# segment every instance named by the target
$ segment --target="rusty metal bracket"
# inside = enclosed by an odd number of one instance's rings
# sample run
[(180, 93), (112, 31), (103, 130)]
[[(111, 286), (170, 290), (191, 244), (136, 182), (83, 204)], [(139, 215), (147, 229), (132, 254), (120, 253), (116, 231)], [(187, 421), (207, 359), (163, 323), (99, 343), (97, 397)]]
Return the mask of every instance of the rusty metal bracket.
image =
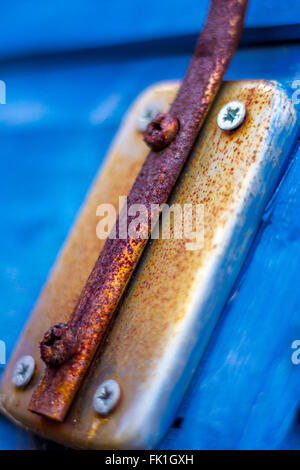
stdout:
[[(141, 229), (139, 238), (115, 239), (108, 239), (89, 277), (68, 323), (69, 327), (77, 332), (79, 345), (75, 354), (59, 367), (55, 368), (48, 365), (33, 394), (28, 410), (58, 421), (63, 421), (104, 334), (112, 316), (145, 246), (153, 223), (151, 208), (151, 204), (161, 204), (166, 202), (187, 158), (208, 110), (216, 94), (230, 60), (237, 46), (241, 33), (248, 0), (212, 0), (208, 18), (197, 44), (195, 51), (181, 87), (170, 109), (170, 114), (179, 121), (180, 129), (175, 138), (166, 149), (156, 152), (150, 151), (128, 197), (128, 205), (137, 204), (144, 204), (148, 211), (149, 217), (147, 223)], [(132, 218), (128, 217), (126, 222), (128, 228)], [(116, 227), (119, 234), (119, 217)]]

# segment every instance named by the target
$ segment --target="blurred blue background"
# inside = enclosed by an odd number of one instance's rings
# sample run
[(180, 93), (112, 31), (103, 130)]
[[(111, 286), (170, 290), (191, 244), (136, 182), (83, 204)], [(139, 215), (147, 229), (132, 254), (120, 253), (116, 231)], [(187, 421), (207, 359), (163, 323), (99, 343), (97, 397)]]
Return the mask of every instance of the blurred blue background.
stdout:
[[(0, 56), (0, 79), (6, 83), (6, 104), (0, 104), (0, 129), (1, 157), (0, 161), (1, 215), (0, 249), (1, 301), (0, 339), (6, 342), (8, 358), (85, 195), (127, 108), (144, 88), (157, 81), (183, 77), (197, 37), (205, 19), (208, 1), (149, 0), (71, 0), (62, 1), (13, 0), (9, 2), (1, 1)], [(214, 415), (207, 409), (198, 406), (199, 400), (187, 397), (172, 430), (161, 444), (161, 448), (300, 448), (300, 433), (298, 428), (296, 392), (300, 383), (294, 374), (286, 396), (267, 397), (276, 417), (273, 433), (262, 421), (259, 433), (248, 419), (251, 407), (236, 418), (230, 413), (216, 411), (224, 408), (231, 390), (219, 395), (213, 404)], [(277, 79), (291, 86), (300, 75), (300, 0), (250, 0), (245, 29), (241, 44), (226, 75), (226, 79), (259, 78)], [(44, 448), (51, 446), (12, 425), (0, 416), (0, 449)], [(289, 200), (292, 223), (297, 220), (300, 208), (298, 154), (294, 154), (295, 165), (280, 194), (284, 204)], [(227, 345), (226, 324), (224, 320), (218, 327), (193, 385), (201, 397), (201, 377), (211, 373), (212, 364), (210, 360), (217, 344)], [(300, 321), (295, 318), (300, 293), (296, 269), (290, 280), (294, 291), (282, 291), (276, 308), (283, 304), (299, 327), (295, 335), (300, 337)], [(247, 280), (243, 285), (245, 300), (252, 290), (251, 283), (276, 255), (273, 247), (266, 240), (263, 252), (264, 264), (254, 256)], [(299, 244), (286, 253), (278, 269), (288, 270), (288, 259), (300, 254)], [(230, 302), (228, 318), (240, 310), (239, 304)], [(238, 392), (242, 398), (248, 378), (244, 376)], [(263, 369), (254, 379), (262, 383), (258, 393), (263, 393)], [(257, 301), (261, 306), (269, 300), (263, 292)], [(214, 388), (222, 390), (222, 379), (216, 377)], [(275, 222), (269, 237), (273, 240), (278, 227)], [(277, 342), (286, 341), (275, 334), (270, 336)], [(289, 191), (291, 185), (294, 189), (292, 199)], [(4, 367), (0, 365), (0, 380)], [(279, 399), (282, 406), (276, 411)]]

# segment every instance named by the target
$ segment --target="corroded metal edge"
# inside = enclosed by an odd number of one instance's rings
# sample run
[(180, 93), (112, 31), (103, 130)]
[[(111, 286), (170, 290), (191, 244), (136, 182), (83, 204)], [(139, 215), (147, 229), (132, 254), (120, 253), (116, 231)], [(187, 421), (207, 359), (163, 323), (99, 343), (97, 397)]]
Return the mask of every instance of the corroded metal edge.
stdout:
[[(278, 84), (252, 81), (229, 83), (224, 86), (216, 101), (172, 198), (173, 202), (184, 202), (185, 198), (199, 200), (206, 204), (209, 214), (206, 245), (200, 257), (189, 255), (172, 241), (156, 241), (149, 247), (133, 280), (100, 360), (95, 362), (65, 423), (57, 425), (26, 412), (26, 391), (22, 396), (11, 387), (8, 367), (2, 390), (2, 402), (7, 412), (19, 421), (45, 436), (75, 447), (98, 448), (125, 448), (152, 447), (167, 428), (212, 330), (252, 240), (262, 212), (287, 158), (295, 117), (292, 105)], [(103, 419), (96, 416), (91, 409), (91, 400), (97, 385), (103, 380), (110, 377), (118, 379), (125, 393), (121, 405), (110, 418)], [(245, 126), (230, 136), (216, 129), (216, 114), (223, 104), (233, 98), (247, 100), (248, 117)], [(44, 331), (32, 321), (19, 345), (19, 351), (27, 353), (32, 344), (32, 337)], [(130, 141), (133, 146), (141, 138), (134, 129), (135, 117), (131, 115), (123, 130), (123, 144)], [(166, 86), (164, 91), (170, 95), (175, 91), (173, 86)], [(43, 325), (47, 323), (46, 312), (40, 309)], [(148, 94), (149, 101), (159, 91), (159, 87)], [(238, 198), (233, 206), (232, 195)], [(232, 167), (236, 178), (231, 176)], [(211, 174), (214, 167), (217, 175)]]

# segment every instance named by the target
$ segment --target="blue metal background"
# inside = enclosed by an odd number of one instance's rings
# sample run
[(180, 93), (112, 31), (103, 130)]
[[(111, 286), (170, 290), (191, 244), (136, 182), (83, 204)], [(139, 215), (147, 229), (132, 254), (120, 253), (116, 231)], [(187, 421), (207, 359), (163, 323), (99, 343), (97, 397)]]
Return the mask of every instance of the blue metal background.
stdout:
[[(191, 55), (196, 35), (204, 20), (208, 1), (147, 1), (127, 0), (44, 2), (15, 0), (1, 3), (0, 54), (0, 77), (7, 85), (7, 104), (0, 106), (0, 129), (1, 157), (0, 161), (1, 215), (0, 249), (1, 303), (0, 340), (5, 340), (9, 356), (97, 169), (101, 163), (125, 111), (140, 91), (157, 80), (182, 78)], [(172, 429), (160, 445), (161, 449), (232, 448), (300, 448), (300, 425), (297, 417), (300, 391), (300, 367), (291, 363), (291, 342), (300, 338), (299, 291), (300, 247), (300, 150), (296, 149), (289, 170), (266, 213), (254, 247), (215, 332)], [(226, 75), (226, 79), (259, 78), (277, 79), (292, 84), (300, 75), (300, 1), (251, 0), (243, 41)], [(0, 416), (0, 449), (41, 448), (49, 445), (14, 426)]]

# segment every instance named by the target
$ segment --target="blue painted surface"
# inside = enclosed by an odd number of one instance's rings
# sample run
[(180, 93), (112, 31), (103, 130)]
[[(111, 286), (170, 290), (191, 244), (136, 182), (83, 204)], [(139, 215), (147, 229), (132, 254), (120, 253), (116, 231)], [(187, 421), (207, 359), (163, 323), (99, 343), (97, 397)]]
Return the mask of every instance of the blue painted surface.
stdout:
[[(1, 215), (0, 249), (1, 303), (0, 339), (5, 341), (9, 355), (49, 271), (96, 171), (101, 163), (124, 113), (137, 94), (153, 82), (182, 77), (192, 52), (191, 43), (180, 40), (158, 41), (153, 44), (138, 44), (133, 48), (122, 44), (114, 49), (103, 48), (94, 52), (44, 56), (26, 60), (22, 55), (32, 52), (94, 46), (145, 38), (177, 35), (196, 32), (198, 20), (193, 13), (175, 14), (169, 21), (155, 20), (157, 13), (143, 26), (130, 27), (130, 17), (124, 19), (122, 7), (113, 22), (99, 21), (85, 1), (89, 23), (84, 16), (82, 2), (74, 2), (73, 11), (56, 10), (57, 2), (15, 2), (18, 8), (11, 10), (12, 1), (4, 4), (6, 24), (1, 30), (0, 59), (17, 54), (21, 58), (2, 63), (0, 78), (7, 83), (7, 105), (0, 105), (0, 127), (1, 157), (0, 161)], [(300, 150), (266, 217), (251, 257), (225, 311), (197, 373), (193, 385), (178, 414), (183, 418), (178, 428), (173, 428), (161, 444), (161, 448), (300, 448), (300, 427), (296, 418), (300, 380), (300, 366), (295, 366), (290, 362), (292, 340), (300, 338), (298, 267), (300, 263), (299, 217), (300, 203), (299, 185), (300, 167)], [(265, 46), (242, 47), (237, 53), (227, 74), (227, 78), (268, 78), (291, 82), (300, 77), (300, 45), (295, 43), (278, 43)], [(251, 2), (248, 21), (256, 26), (296, 23), (299, 19), (298, 2), (292, 1), (292, 8), (288, 8), (288, 2)], [(0, 449), (35, 448), (41, 445), (0, 416)], [(113, 2), (101, 2), (101, 8), (112, 8)], [(75, 17), (81, 10), (81, 24)], [(51, 12), (53, 20), (44, 25)], [(251, 13), (260, 3), (259, 12)]]
[[(68, 50), (104, 46), (134, 41), (151, 40), (157, 38), (174, 37), (199, 32), (205, 20), (209, 0), (185, 0), (183, 4), (182, 0), (146, 0), (142, 2), (138, 0), (71, 0), (63, 1), (57, 0), (48, 1), (30, 0), (16, 0), (9, 2), (1, 1), (1, 16), (4, 20), (0, 30), (0, 56), (4, 57), (62, 50)], [(297, 16), (300, 6), (300, 0), (249, 0), (249, 6), (246, 19), (246, 28), (270, 27), (281, 25), (291, 25), (298, 23)]]

